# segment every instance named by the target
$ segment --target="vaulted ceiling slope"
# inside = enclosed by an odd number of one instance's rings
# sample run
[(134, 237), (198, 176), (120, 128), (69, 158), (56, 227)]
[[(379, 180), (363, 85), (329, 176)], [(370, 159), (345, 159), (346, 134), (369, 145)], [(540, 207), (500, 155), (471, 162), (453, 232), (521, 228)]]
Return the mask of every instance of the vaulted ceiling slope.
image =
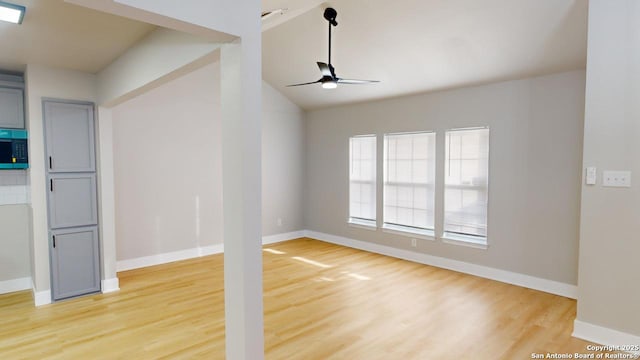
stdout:
[[(263, 78), (305, 110), (343, 104), (526, 77), (584, 68), (586, 60), (587, 0), (337, 0), (316, 7), (290, 20), (263, 32)], [(287, 84), (318, 80), (320, 74), (315, 61), (327, 61), (328, 24), (322, 17), (323, 9), (332, 5), (338, 12), (338, 27), (334, 29), (332, 62), (339, 76), (381, 80), (380, 84), (342, 86), (333, 90), (324, 90), (319, 85), (289, 88)]]
[(22, 71), (26, 63), (37, 63), (57, 67), (95, 73), (110, 63), (126, 50), (155, 28), (151, 25), (115, 16), (66, 3), (62, 0), (9, 0), (13, 3), (27, 6), (27, 11), (22, 25), (0, 22), (0, 69)]

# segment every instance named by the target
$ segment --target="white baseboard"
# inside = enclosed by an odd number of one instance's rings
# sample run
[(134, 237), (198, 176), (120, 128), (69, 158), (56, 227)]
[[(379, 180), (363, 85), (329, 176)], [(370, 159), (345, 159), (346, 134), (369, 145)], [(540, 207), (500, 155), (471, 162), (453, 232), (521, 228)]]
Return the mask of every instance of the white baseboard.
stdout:
[(119, 280), (116, 276), (116, 278), (101, 280), (101, 285), (102, 293), (108, 293), (115, 292), (120, 290), (119, 285)]
[(297, 231), (267, 236), (263, 236), (262, 240), (262, 244), (265, 245), (272, 244), (295, 239), (305, 237), (306, 231), (302, 229), (301, 231)]
[[(210, 246), (193, 248), (179, 251), (123, 260), (117, 262), (116, 267), (117, 272), (152, 266), (210, 255), (224, 253), (224, 244), (216, 244)], [(305, 230), (265, 236), (261, 240), (264, 245), (271, 244), (303, 237), (305, 236)]]
[(211, 246), (201, 247), (160, 254), (124, 260), (118, 261), (116, 265), (116, 270), (117, 272), (152, 266), (189, 259), (220, 253), (223, 251), (223, 244), (217, 244)]
[(0, 281), (0, 294), (5, 294), (20, 291), (28, 290), (32, 288), (32, 279), (29, 277), (23, 277), (25, 278), (20, 278), (8, 280)]
[(424, 264), (469, 274), (502, 282), (546, 292), (574, 299), (577, 297), (577, 286), (518, 273), (469, 263), (391, 247), (383, 245), (327, 234), (319, 232), (306, 230), (305, 236), (311, 238), (327, 242), (393, 257)]
[(34, 288), (33, 293), (35, 306), (37, 307), (50, 304), (52, 303), (51, 292), (50, 290), (36, 292)]
[[(633, 335), (597, 325), (581, 321), (576, 319), (574, 322), (574, 330), (572, 336), (578, 338), (591, 342), (607, 346), (636, 345), (640, 345), (640, 336)], [(636, 354), (640, 354), (640, 352), (634, 351), (627, 351)]]
[(225, 252), (224, 251), (224, 244), (216, 244), (214, 245), (197, 248), (199, 249), (199, 256), (205, 256), (217, 254)]

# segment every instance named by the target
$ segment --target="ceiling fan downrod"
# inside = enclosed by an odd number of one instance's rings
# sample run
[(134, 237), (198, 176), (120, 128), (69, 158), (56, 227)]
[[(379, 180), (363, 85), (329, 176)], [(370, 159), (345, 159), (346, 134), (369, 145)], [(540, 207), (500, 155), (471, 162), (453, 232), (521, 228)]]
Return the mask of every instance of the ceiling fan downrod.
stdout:
[(328, 21), (329, 25), (329, 30), (328, 53), (328, 64), (331, 65), (331, 59), (332, 37), (332, 26), (337, 26), (338, 24), (336, 20), (337, 15), (337, 11), (333, 8), (329, 7), (325, 9), (324, 14), (324, 18)]

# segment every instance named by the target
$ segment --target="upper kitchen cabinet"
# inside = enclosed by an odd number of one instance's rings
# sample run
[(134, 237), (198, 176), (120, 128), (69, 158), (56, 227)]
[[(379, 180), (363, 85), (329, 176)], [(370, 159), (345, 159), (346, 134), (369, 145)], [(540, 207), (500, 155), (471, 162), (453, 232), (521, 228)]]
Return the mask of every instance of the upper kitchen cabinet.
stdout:
[(0, 128), (8, 128), (23, 129), (25, 128), (24, 105), (24, 83), (22, 75), (12, 75), (0, 73)]

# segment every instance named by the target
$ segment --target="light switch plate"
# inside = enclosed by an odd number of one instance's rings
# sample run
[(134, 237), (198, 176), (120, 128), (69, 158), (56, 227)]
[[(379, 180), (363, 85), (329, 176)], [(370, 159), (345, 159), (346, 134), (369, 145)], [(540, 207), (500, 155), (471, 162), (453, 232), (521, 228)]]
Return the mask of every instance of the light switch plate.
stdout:
[(589, 185), (595, 185), (597, 182), (597, 172), (596, 167), (588, 167), (586, 170), (586, 184)]
[(608, 187), (621, 187), (626, 188), (631, 187), (631, 171), (603, 171), (603, 186)]

